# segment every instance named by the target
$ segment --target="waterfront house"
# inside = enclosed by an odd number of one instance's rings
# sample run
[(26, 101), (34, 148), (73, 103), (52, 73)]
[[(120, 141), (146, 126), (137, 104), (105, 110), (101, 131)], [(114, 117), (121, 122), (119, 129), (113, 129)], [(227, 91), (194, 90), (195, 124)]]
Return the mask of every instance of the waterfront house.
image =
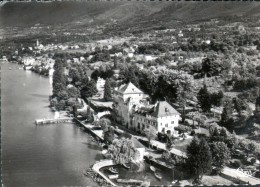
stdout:
[(180, 113), (173, 108), (167, 101), (159, 101), (152, 107), (150, 106), (146, 107), (142, 107), (133, 112), (131, 124), (132, 124), (132, 128), (136, 130), (136, 131), (143, 132), (144, 129), (150, 127), (148, 126), (153, 126), (156, 130), (158, 132), (166, 132), (168, 131), (169, 133), (176, 134), (177, 132), (173, 129), (179, 125)]
[(143, 100), (145, 96), (145, 95), (143, 92), (130, 82), (127, 84), (121, 85), (120, 87), (114, 90), (114, 100), (116, 108), (117, 114), (123, 118), (124, 123), (128, 128), (130, 124), (130, 113), (132, 109), (133, 106), (136, 105), (140, 104), (140, 100)]
[(30, 66), (34, 64), (35, 62), (35, 58), (31, 57), (25, 57), (22, 59), (22, 63), (26, 66)]

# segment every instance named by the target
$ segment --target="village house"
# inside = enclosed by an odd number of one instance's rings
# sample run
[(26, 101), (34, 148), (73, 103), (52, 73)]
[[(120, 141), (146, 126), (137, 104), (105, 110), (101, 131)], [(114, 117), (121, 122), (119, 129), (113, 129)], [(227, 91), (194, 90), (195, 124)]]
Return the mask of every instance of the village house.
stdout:
[(22, 62), (25, 66), (29, 66), (34, 64), (35, 62), (35, 58), (31, 57), (24, 57), (23, 59), (22, 57)]
[(98, 91), (103, 91), (104, 90), (105, 80), (102, 78), (98, 77), (98, 79), (96, 85)]

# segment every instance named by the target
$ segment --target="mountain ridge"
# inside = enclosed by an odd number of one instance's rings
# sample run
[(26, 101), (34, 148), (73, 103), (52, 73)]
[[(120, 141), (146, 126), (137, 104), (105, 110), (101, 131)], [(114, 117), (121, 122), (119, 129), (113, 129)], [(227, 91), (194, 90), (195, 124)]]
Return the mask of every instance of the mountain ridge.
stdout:
[(206, 19), (231, 15), (260, 16), (260, 3), (256, 2), (193, 2), (189, 1), (181, 2), (147, 2), (135, 1), (137, 2), (129, 1), (124, 2), (122, 1), (89, 1), (85, 2), (59, 2), (39, 3), (35, 2), (27, 3), (9, 2), (0, 7), (0, 27), (11, 27), (15, 26), (28, 27), (38, 24), (47, 25), (53, 25), (69, 23), (73, 24), (76, 22), (80, 21), (84, 24), (88, 25), (93, 19), (95, 23), (104, 22), (108, 22), (114, 19), (123, 24), (131, 24), (128, 26), (144, 21), (154, 20), (163, 23), (168, 23), (174, 20), (178, 20), (186, 22), (203, 19)]

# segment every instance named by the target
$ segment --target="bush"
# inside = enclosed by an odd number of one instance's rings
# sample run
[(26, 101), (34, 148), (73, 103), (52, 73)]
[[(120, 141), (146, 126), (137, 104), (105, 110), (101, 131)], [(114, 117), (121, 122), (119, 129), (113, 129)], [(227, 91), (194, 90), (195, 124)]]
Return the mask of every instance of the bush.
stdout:
[(241, 166), (242, 164), (240, 160), (235, 160), (231, 165), (236, 168), (242, 167)]
[(256, 160), (256, 158), (252, 158), (250, 161), (250, 162), (252, 165), (255, 164)]

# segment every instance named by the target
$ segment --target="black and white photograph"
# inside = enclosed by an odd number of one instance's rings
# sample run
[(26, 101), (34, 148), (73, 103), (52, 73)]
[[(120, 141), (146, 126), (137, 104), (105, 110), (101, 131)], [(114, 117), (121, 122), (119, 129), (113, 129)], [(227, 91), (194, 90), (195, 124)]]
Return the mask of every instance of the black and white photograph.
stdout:
[(235, 186), (260, 186), (260, 1), (197, 1), (137, 0), (1, 0), (0, 6), (1, 124), (1, 187), (56, 187), (89, 186), (93, 187), (122, 186)]

